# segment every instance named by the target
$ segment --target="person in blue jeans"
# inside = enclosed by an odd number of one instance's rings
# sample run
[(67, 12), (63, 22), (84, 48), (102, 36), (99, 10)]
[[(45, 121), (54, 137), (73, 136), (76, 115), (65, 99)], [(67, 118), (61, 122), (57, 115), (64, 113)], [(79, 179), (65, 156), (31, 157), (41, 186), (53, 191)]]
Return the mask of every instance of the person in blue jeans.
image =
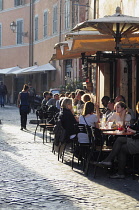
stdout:
[(26, 130), (27, 119), (27, 113), (28, 115), (30, 111), (29, 98), (29, 92), (28, 94), (29, 87), (26, 83), (23, 87), (22, 91), (18, 94), (17, 105), (19, 107), (21, 119), (21, 130), (25, 129), (26, 131), (27, 129)]
[[(110, 176), (110, 178), (116, 179), (120, 179), (125, 178), (124, 170), (125, 170), (126, 163), (127, 159), (127, 155), (139, 154), (139, 117), (136, 123), (135, 123), (129, 127), (127, 129), (128, 132), (133, 132), (131, 133), (135, 134), (130, 137), (123, 137), (121, 136), (117, 138), (113, 146), (112, 150), (108, 156), (103, 161), (99, 162), (100, 165), (107, 166), (111, 166), (112, 164), (112, 162), (115, 158), (116, 156), (118, 159), (118, 171), (117, 173)], [(139, 101), (136, 106), (136, 110), (139, 115)]]

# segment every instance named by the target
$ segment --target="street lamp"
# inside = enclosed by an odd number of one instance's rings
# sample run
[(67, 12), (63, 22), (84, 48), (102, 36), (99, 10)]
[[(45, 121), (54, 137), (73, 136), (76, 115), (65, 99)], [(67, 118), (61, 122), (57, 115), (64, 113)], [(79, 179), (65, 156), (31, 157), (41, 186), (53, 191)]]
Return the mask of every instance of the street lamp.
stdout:
[(28, 36), (28, 32), (23, 32), (19, 33), (21, 32), (16, 32), (16, 30), (17, 26), (15, 22), (13, 22), (15, 21), (11, 22), (10, 27), (13, 32), (13, 33), (17, 33), (23, 35), (21, 36), (27, 37)]

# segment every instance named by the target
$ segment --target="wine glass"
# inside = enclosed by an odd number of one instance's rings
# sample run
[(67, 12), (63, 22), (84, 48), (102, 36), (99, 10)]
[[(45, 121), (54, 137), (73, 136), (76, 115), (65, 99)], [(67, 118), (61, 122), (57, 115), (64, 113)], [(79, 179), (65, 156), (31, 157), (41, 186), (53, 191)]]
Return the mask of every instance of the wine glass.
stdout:
[(130, 121), (125, 121), (125, 130), (127, 133), (127, 128), (130, 127)]

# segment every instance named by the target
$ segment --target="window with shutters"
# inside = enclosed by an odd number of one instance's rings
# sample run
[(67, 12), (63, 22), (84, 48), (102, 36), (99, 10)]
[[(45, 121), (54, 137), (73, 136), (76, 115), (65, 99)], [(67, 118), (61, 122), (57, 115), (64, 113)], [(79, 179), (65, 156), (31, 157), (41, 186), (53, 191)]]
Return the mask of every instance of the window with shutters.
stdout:
[(70, 26), (70, 0), (65, 0), (65, 29), (68, 29)]
[(0, 0), (0, 11), (3, 10), (3, 0)]
[(58, 30), (57, 31), (58, 27), (58, 19), (57, 15), (58, 17), (57, 10), (57, 6), (56, 4), (53, 8), (53, 34), (56, 34)]
[(14, 0), (14, 6), (18, 6), (23, 5), (25, 4), (25, 0)]
[(22, 37), (23, 33), (23, 20), (18, 20), (17, 23), (17, 44), (22, 44), (23, 42), (23, 35)]
[(34, 40), (37, 41), (38, 39), (38, 16), (35, 16), (35, 26), (34, 31), (35, 29), (34, 34)]
[(2, 45), (2, 24), (0, 24), (0, 48)]
[(48, 11), (46, 11), (48, 10), (44, 11), (44, 38), (47, 37), (47, 33), (48, 19)]

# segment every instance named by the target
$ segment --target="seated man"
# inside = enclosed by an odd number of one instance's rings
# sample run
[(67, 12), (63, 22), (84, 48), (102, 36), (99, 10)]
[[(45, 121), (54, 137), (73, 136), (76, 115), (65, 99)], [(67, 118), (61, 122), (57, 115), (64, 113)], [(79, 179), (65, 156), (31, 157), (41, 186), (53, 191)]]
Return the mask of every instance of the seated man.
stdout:
[(42, 101), (42, 105), (46, 105), (47, 101), (48, 102), (50, 98), (50, 93), (47, 91), (46, 90), (43, 94), (44, 99)]
[(115, 110), (114, 111), (114, 106), (115, 102), (114, 104), (114, 99), (110, 99), (107, 105), (108, 110), (107, 110), (105, 114), (106, 114), (106, 122), (108, 118), (112, 115)]
[(103, 111), (102, 109), (102, 114), (105, 114), (108, 110), (107, 106), (110, 99), (108, 96), (103, 96), (105, 97), (102, 97), (101, 101), (103, 106), (104, 106)]
[(49, 99), (49, 101), (45, 104), (49, 106), (51, 106), (49, 105), (56, 106), (56, 101), (59, 100), (59, 94), (54, 94), (54, 98)]

